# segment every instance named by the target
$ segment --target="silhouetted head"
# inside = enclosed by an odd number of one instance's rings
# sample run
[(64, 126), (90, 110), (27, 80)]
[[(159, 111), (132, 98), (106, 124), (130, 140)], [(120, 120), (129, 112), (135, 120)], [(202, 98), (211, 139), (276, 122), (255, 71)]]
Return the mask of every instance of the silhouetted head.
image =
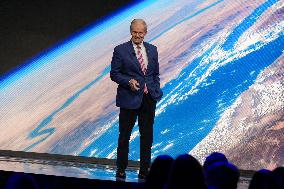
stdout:
[(275, 168), (272, 172), (272, 174), (275, 184), (276, 184), (275, 188), (278, 189), (283, 189), (284, 187), (284, 167), (279, 167)]
[(270, 170), (264, 169), (262, 169), (256, 172), (255, 172), (249, 185), (249, 189), (272, 189), (273, 187), (272, 172)]
[(209, 167), (210, 166), (217, 162), (223, 162), (228, 163), (228, 160), (224, 154), (219, 152), (214, 152), (212, 153), (208, 156), (206, 158), (203, 165), (204, 171), (207, 172), (207, 170)]
[(180, 155), (174, 160), (173, 165), (170, 172), (168, 184), (168, 189), (191, 188), (206, 189), (207, 187), (205, 181), (205, 179), (202, 166), (201, 165), (194, 157), (188, 154), (184, 154)]
[(208, 188), (227, 189), (237, 189), (237, 185), (239, 180), (240, 174), (238, 168), (234, 165), (230, 163), (224, 162), (217, 162), (212, 165), (208, 167), (206, 178), (207, 180)]
[(7, 182), (6, 187), (6, 189), (39, 189), (39, 187), (36, 181), (32, 175), (24, 173), (17, 173), (10, 175)]
[(168, 177), (172, 164), (174, 160), (171, 156), (165, 155), (159, 155), (161, 156), (157, 156), (153, 162), (150, 168), (149, 174), (146, 180), (145, 184), (145, 188), (148, 189), (163, 189), (165, 184), (167, 181)]

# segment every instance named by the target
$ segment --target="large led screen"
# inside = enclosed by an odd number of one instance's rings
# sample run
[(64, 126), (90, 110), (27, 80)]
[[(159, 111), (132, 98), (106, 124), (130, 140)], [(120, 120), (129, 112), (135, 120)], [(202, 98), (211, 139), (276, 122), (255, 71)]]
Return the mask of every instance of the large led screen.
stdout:
[[(202, 162), (207, 155), (214, 151), (218, 151), (227, 155), (229, 160), (242, 169), (255, 170), (262, 168), (271, 169), (284, 164), (284, 58), (284, 33), (284, 0), (162, 0), (140, 2), (78, 33), (38, 58), (34, 59), (1, 80), (0, 85), (0, 149), (8, 150), (60, 154), (115, 159), (118, 135), (118, 108), (114, 105), (117, 85), (109, 78), (110, 64), (114, 47), (119, 44), (130, 40), (129, 24), (135, 18), (142, 18), (148, 23), (148, 33), (145, 40), (157, 46), (159, 54), (161, 85), (164, 95), (157, 105), (154, 127), (154, 141), (152, 149), (152, 159), (161, 154), (168, 154), (174, 157), (182, 153), (190, 153)], [(135, 126), (131, 136), (129, 156), (130, 160), (139, 160), (139, 137), (138, 126)]]

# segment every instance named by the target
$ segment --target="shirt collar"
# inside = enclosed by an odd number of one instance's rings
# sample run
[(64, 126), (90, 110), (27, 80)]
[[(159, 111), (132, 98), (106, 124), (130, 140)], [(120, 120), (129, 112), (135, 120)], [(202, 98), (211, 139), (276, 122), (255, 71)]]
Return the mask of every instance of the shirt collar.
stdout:
[[(142, 41), (140, 45), (141, 49), (145, 48), (144, 45), (144, 41)], [(137, 47), (137, 45), (132, 41), (131, 41), (134, 48), (135, 50)]]

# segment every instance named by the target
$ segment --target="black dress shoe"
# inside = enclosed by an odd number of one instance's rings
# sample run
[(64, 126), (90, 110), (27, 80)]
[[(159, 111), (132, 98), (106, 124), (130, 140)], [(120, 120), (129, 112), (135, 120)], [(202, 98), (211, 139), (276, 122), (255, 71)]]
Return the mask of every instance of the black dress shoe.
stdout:
[(127, 178), (126, 177), (126, 175), (125, 171), (119, 170), (116, 172), (116, 178), (123, 179)]

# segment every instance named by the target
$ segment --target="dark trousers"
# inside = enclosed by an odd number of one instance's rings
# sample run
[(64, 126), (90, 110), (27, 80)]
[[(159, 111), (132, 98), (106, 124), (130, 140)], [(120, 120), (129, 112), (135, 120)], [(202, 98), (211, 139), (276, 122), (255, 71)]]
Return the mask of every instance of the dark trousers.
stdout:
[(149, 94), (144, 94), (141, 106), (137, 109), (130, 109), (120, 108), (119, 121), (119, 133), (117, 153), (117, 169), (124, 171), (128, 164), (129, 142), (132, 130), (136, 121), (138, 116), (138, 123), (140, 135), (140, 173), (147, 173), (150, 166), (151, 158), (151, 149), (153, 141), (153, 127), (154, 119), (155, 115), (156, 101), (153, 100)]

